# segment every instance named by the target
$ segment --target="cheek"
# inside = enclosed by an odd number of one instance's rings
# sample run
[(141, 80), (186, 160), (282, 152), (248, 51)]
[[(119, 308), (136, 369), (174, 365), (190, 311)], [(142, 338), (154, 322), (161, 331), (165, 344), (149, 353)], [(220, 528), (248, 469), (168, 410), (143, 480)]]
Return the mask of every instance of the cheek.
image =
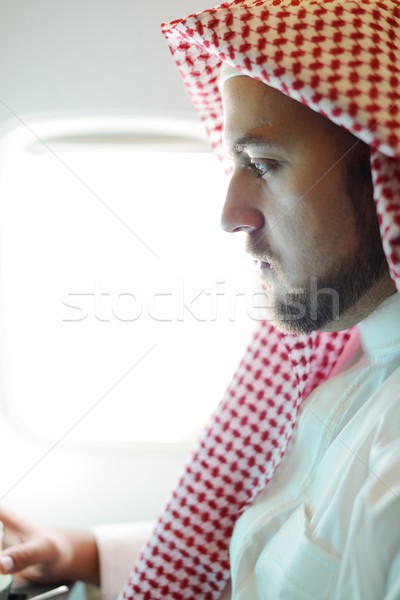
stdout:
[(330, 161), (326, 164), (322, 162), (315, 164), (315, 154), (313, 168), (310, 168), (311, 162), (303, 158), (299, 163), (291, 165), (279, 172), (278, 177), (272, 177), (267, 186), (265, 199), (266, 217), (272, 240), (276, 240), (279, 245), (279, 250), (285, 256), (291, 256), (296, 266), (308, 261), (314, 270), (321, 257), (324, 262), (349, 252), (356, 246), (359, 237), (355, 221), (353, 207), (345, 189), (342, 170), (338, 164), (334, 169)]
[(345, 188), (342, 171), (338, 166), (330, 170), (319, 170), (296, 182), (297, 197), (302, 199), (297, 205), (298, 213), (298, 219), (307, 236), (321, 252), (332, 254), (350, 251), (354, 244), (354, 237), (358, 238), (353, 206)]
[(304, 232), (308, 230), (307, 224), (308, 220), (308, 216), (304, 208), (304, 204), (300, 194), (291, 186), (279, 179), (268, 182), (268, 188), (265, 198), (265, 215), (268, 231), (269, 242), (272, 249), (284, 266), (286, 271), (291, 265), (298, 264), (299, 260), (305, 252), (305, 245)]
[(321, 202), (321, 205), (316, 210), (310, 211), (310, 229), (313, 229), (316, 247), (324, 258), (334, 260), (344, 257), (353, 251), (358, 245), (359, 237), (352, 207), (350, 201), (343, 192), (339, 191), (335, 196), (331, 197), (327, 196), (329, 202)]
[(321, 254), (321, 244), (324, 240), (323, 236), (320, 236), (320, 231), (311, 215), (304, 211), (298, 209), (291, 214), (287, 221), (286, 227), (282, 230), (281, 239), (281, 244), (283, 252), (287, 262), (288, 269), (293, 273), (309, 271), (315, 274)]
[(275, 224), (271, 229), (271, 238), (275, 243), (288, 276), (296, 279), (306, 274), (315, 275), (324, 273), (355, 250), (359, 241), (359, 235), (356, 229), (353, 212), (350, 210), (347, 198), (345, 203), (340, 195), (331, 195), (329, 190), (325, 190), (324, 195), (308, 194), (302, 197), (293, 193), (285, 195), (284, 202), (280, 203), (279, 211), (274, 211)]

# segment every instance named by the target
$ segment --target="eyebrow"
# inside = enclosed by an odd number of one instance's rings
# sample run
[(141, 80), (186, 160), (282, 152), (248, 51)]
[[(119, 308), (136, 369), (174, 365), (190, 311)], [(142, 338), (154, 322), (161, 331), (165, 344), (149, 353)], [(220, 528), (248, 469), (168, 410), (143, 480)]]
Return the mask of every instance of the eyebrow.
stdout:
[(232, 157), (236, 157), (240, 156), (247, 146), (257, 146), (265, 148), (277, 149), (282, 147), (282, 144), (276, 140), (270, 139), (263, 136), (258, 137), (256, 136), (244, 136), (244, 137), (237, 139), (228, 150), (228, 155)]

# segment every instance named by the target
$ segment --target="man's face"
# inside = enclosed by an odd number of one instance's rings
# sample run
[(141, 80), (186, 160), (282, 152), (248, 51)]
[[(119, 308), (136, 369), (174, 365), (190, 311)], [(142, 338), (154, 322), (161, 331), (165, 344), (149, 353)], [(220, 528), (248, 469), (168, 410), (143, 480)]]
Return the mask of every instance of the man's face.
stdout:
[(264, 280), (267, 298), (267, 318), (283, 331), (308, 333), (316, 329), (339, 330), (353, 325), (369, 314), (382, 300), (395, 291), (389, 275), (381, 243), (372, 195), (368, 147), (346, 131), (304, 106), (262, 83), (240, 75), (223, 83), (223, 97), (225, 121), (224, 142), (233, 162), (234, 170), (222, 216), (222, 227), (229, 232), (240, 231), (247, 233), (247, 251), (256, 258)]

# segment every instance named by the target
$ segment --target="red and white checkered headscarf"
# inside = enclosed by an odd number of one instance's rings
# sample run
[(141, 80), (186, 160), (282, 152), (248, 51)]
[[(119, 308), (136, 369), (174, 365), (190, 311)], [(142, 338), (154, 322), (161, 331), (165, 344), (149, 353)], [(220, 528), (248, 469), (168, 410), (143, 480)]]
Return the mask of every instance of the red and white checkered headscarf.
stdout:
[[(374, 193), (383, 246), (393, 280), (400, 289), (400, 14), (400, 0), (235, 0), (163, 26), (163, 31), (193, 103), (205, 125), (213, 148), (221, 157), (222, 111), (218, 79), (222, 61), (249, 76), (260, 80), (330, 119), (370, 145)], [(316, 386), (329, 377), (349, 338), (351, 332), (329, 333), (318, 332), (308, 336), (284, 336), (267, 323), (263, 323), (251, 343), (221, 403), (200, 440), (144, 552), (120, 597), (140, 599), (219, 599), (229, 577), (229, 544), (236, 519), (272, 476), (284, 453), (295, 428), (299, 409), (303, 401)]]

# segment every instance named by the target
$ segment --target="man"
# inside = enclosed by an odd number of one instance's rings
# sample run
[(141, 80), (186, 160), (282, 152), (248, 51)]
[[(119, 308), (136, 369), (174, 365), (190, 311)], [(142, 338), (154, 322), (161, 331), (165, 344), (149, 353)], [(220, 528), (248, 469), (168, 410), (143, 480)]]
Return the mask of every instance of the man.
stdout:
[[(228, 391), (206, 431), (121, 596), (125, 598), (279, 599), (283, 598), (400, 599), (400, 296), (395, 287), (400, 288), (400, 205), (398, 53), (396, 41), (400, 25), (400, 2), (280, 0), (237, 0), (165, 26), (164, 32), (195, 105), (209, 132), (211, 143), (233, 172), (221, 221), (226, 231), (245, 232), (248, 252), (254, 256), (263, 277), (267, 298), (266, 321), (255, 337)], [(8, 527), (28, 538), (28, 546), (18, 545), (2, 555), (13, 571), (38, 562), (41, 576), (98, 578), (97, 547), (90, 534), (59, 534), (37, 530), (0, 512)], [(97, 535), (103, 581), (107, 576), (107, 547)], [(362, 345), (353, 352), (355, 334), (347, 329), (357, 325)], [(222, 151), (222, 105), (224, 110), (224, 155)]]

